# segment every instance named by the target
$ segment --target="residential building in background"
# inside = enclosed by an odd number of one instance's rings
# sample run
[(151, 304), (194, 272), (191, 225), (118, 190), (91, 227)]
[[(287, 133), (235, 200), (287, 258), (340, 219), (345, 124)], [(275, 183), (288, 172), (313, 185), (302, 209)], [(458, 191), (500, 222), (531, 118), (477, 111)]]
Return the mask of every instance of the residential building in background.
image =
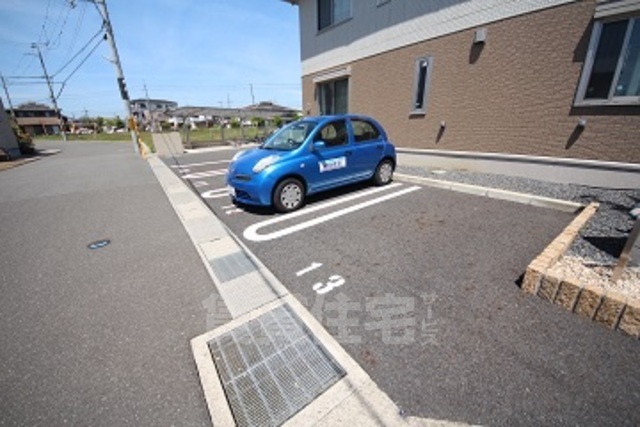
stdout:
[(640, 163), (640, 0), (601, 1), (591, 0), (450, 0), (428, 1), (388, 0), (284, 0), (298, 6), (300, 23), (303, 108), (305, 114), (361, 113), (373, 116), (380, 120), (397, 146), (443, 157), (503, 156), (507, 160), (515, 158), (551, 159), (590, 160), (624, 163)]
[(177, 102), (157, 99), (148, 99), (137, 99), (131, 100), (132, 114), (138, 122), (144, 128), (151, 128), (154, 123), (158, 123), (167, 119), (167, 112), (170, 110), (176, 109), (178, 106)]
[(264, 125), (270, 127), (277, 123), (288, 123), (297, 119), (300, 114), (300, 111), (273, 103), (274, 102), (265, 101), (241, 108), (227, 108), (188, 106), (176, 108), (167, 112), (168, 120), (172, 127), (176, 128), (182, 125), (187, 120), (192, 129), (210, 127), (214, 125), (228, 125), (233, 121), (237, 121), (244, 126), (256, 125), (258, 121)]
[[(32, 136), (49, 135), (55, 135), (60, 134), (60, 121), (54, 109), (44, 104), (32, 103), (26, 103), (20, 105), (13, 109), (17, 123), (25, 132)], [(67, 122), (67, 118), (62, 116), (63, 122)]]

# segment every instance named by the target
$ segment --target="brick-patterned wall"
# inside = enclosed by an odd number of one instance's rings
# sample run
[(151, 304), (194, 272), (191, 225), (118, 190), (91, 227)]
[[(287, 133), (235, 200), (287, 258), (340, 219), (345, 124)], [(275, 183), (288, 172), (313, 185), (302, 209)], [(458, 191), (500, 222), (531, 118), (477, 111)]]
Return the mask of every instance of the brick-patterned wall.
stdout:
[[(381, 121), (397, 146), (415, 148), (491, 152), (640, 163), (640, 106), (574, 108), (573, 103), (591, 33), (591, 23), (596, 1), (582, 1), (529, 14), (487, 25), (487, 41), (481, 48), (472, 45), (474, 30), (469, 30), (427, 41), (351, 63), (349, 112), (372, 115)], [(430, 54), (434, 59), (426, 116), (411, 116), (414, 65), (415, 59)], [(303, 109), (317, 115), (318, 108), (311, 76), (303, 76)], [(576, 127), (579, 117), (587, 118), (586, 128), (580, 133)], [(440, 133), (440, 124), (446, 121), (446, 130)]]

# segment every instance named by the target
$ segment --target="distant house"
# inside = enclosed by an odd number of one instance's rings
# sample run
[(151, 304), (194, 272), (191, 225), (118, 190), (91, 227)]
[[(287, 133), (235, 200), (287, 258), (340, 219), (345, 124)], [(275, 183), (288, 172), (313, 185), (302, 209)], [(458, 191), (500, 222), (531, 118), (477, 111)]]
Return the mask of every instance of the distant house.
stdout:
[(283, 123), (287, 123), (296, 120), (300, 112), (297, 110), (265, 101), (242, 108), (235, 109), (231, 108), (204, 107), (188, 106), (178, 108), (168, 112), (169, 117), (168, 122), (177, 127), (181, 125), (186, 121), (190, 124), (192, 129), (205, 127), (209, 127), (215, 124), (224, 124), (234, 120), (238, 120), (244, 125), (248, 125), (256, 118), (262, 119), (268, 126), (276, 121), (276, 117), (279, 117)]
[[(32, 136), (47, 135), (54, 135), (60, 133), (60, 121), (54, 109), (44, 104), (30, 103), (26, 103), (20, 105), (13, 110), (18, 124), (25, 132)], [(66, 119), (63, 115), (63, 121), (66, 122)]]
[(263, 119), (268, 122), (273, 121), (276, 117), (280, 117), (284, 123), (290, 122), (296, 120), (300, 111), (293, 109), (272, 103), (272, 102), (265, 101), (245, 107), (242, 110), (246, 112), (250, 117), (257, 117)]
[(135, 99), (131, 101), (132, 111), (133, 115), (139, 123), (149, 128), (154, 122), (156, 123), (166, 121), (168, 117), (167, 112), (175, 109), (179, 106), (176, 102), (167, 100), (155, 99), (148, 99)]
[(404, 0), (286, 0), (299, 8), (303, 102), (305, 114), (361, 113), (375, 116), (383, 123), (396, 145), (426, 155), (448, 156), (457, 162), (460, 158), (524, 159), (552, 162), (565, 158), (578, 165), (592, 160), (640, 164), (640, 0), (450, 0), (428, 1)]

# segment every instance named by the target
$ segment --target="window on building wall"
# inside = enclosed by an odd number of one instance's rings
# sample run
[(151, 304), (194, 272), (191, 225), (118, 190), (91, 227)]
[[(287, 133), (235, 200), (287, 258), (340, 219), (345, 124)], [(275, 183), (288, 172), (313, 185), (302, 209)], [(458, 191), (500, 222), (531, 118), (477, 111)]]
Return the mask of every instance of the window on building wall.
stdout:
[(428, 99), (430, 78), (432, 71), (433, 58), (431, 56), (427, 56), (416, 59), (415, 66), (413, 89), (413, 99), (412, 112), (418, 114), (425, 114)]
[(317, 0), (318, 8), (318, 31), (346, 20), (351, 17), (351, 0)]
[(322, 115), (345, 114), (348, 112), (348, 78), (319, 83), (317, 89), (320, 114)]
[(576, 100), (576, 105), (619, 105), (640, 104), (640, 17), (602, 21), (595, 21), (589, 47), (582, 74)]

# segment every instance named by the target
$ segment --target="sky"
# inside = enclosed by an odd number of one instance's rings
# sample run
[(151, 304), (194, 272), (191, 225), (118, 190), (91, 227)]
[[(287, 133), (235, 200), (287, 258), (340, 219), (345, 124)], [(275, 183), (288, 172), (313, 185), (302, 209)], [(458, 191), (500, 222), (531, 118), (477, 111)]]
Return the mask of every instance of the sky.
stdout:
[[(179, 106), (244, 107), (254, 102), (267, 101), (299, 109), (302, 101), (298, 14), (298, 8), (280, 0), (106, 0), (130, 99), (146, 98), (145, 85), (150, 99), (163, 99), (177, 102)], [(120, 97), (109, 43), (103, 40), (102, 20), (95, 4), (87, 0), (0, 0), (0, 72), (4, 77), (14, 106), (27, 102), (51, 103), (42, 67), (32, 44), (38, 43), (48, 72), (52, 77), (54, 91), (63, 114), (69, 117), (104, 117), (127, 116), (124, 104)], [(0, 86), (3, 103), (8, 108), (7, 98)]]

